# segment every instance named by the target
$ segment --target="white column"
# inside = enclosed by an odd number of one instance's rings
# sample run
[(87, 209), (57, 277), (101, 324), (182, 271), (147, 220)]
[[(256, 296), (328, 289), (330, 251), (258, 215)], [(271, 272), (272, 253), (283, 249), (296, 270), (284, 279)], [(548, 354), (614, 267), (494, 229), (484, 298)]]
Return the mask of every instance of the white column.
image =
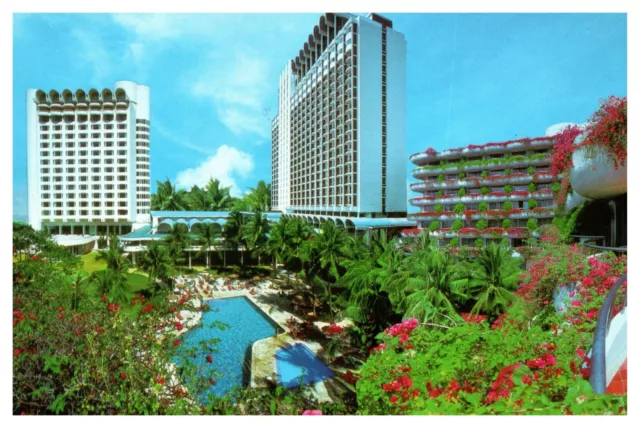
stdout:
[(192, 259), (191, 252), (192, 251), (187, 252), (189, 253), (189, 268), (191, 268)]

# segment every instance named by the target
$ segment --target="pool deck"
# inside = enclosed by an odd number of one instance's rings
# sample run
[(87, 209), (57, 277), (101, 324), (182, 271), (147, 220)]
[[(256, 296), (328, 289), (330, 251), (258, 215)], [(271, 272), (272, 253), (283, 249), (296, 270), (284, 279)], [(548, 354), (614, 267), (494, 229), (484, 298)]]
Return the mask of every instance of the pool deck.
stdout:
[[(193, 302), (197, 307), (205, 300), (238, 297), (246, 297), (268, 317), (281, 327), (285, 331), (276, 336), (256, 341), (252, 346), (252, 354), (250, 388), (267, 387), (266, 377), (274, 378), (274, 374), (277, 373), (275, 353), (279, 348), (300, 343), (305, 345), (317, 355), (323, 346), (316, 341), (298, 340), (292, 338), (286, 325), (287, 320), (293, 318), (299, 322), (304, 321), (291, 313), (279, 308), (278, 302), (283, 298), (279, 294), (277, 289), (272, 288), (272, 281), (265, 279), (256, 283), (252, 288), (256, 294), (252, 294), (247, 289), (216, 291), (212, 290), (206, 293), (197, 293)], [(323, 380), (311, 386), (312, 394), (319, 402), (332, 402)], [(180, 333), (184, 334), (200, 321), (201, 314), (198, 310), (195, 314), (184, 310), (182, 314), (184, 319), (183, 324), (185, 328)], [(318, 328), (327, 323), (316, 323)]]

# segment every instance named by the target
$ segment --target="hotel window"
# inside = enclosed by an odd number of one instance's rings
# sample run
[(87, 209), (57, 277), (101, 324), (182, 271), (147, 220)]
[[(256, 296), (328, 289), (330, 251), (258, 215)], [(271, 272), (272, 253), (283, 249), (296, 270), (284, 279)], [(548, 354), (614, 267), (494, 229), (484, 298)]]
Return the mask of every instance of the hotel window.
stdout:
[(49, 172), (49, 168), (41, 168), (41, 173), (46, 174), (50, 173)]
[(47, 151), (41, 151), (40, 154), (42, 156), (48, 156), (49, 154), (49, 152)]
[(66, 162), (67, 165), (73, 165), (75, 164), (75, 160), (73, 159), (67, 159)]
[(102, 144), (98, 141), (93, 141), (91, 144), (92, 147), (100, 147), (101, 145)]

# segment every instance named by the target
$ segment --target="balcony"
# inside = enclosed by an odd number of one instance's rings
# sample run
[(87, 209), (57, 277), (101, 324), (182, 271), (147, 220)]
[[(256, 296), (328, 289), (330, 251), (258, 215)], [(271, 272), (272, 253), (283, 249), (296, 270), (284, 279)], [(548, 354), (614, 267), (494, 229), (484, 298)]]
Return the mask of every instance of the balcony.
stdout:
[(430, 177), (436, 177), (442, 173), (469, 172), (488, 170), (502, 170), (514, 168), (519, 168), (527, 166), (544, 166), (550, 163), (551, 157), (547, 156), (541, 157), (533, 156), (509, 161), (504, 158), (498, 158), (481, 161), (476, 161), (470, 162), (467, 166), (461, 163), (448, 165), (437, 165), (427, 168), (417, 168), (412, 171), (412, 175), (418, 179), (424, 179)]
[(445, 196), (423, 196), (410, 199), (411, 206), (426, 206), (433, 205), (440, 203), (454, 204), (460, 202), (464, 203), (489, 202), (522, 201), (530, 199), (542, 200), (553, 198), (553, 192), (549, 189), (542, 189), (531, 193), (524, 191), (515, 191), (509, 194), (502, 192), (491, 192), (485, 195), (478, 193), (471, 193), (464, 196), (453, 195)]
[(483, 219), (487, 220), (512, 219), (545, 218), (551, 218), (555, 216), (555, 211), (553, 207), (537, 207), (533, 209), (521, 209), (517, 208), (506, 211), (502, 209), (493, 210), (489, 210), (482, 212), (475, 210), (466, 210), (462, 213), (458, 214), (452, 211), (443, 211), (439, 212), (431, 211), (425, 211), (409, 214), (407, 217), (413, 220), (429, 222), (435, 220), (443, 221), (460, 220), (479, 220)]
[(599, 149), (595, 149), (595, 153), (589, 155), (584, 147), (574, 151), (572, 160), (574, 166), (570, 172), (570, 179), (574, 192), (585, 198), (596, 199), (609, 199), (623, 194), (627, 192), (627, 166), (621, 166), (616, 170), (613, 163), (605, 152)]

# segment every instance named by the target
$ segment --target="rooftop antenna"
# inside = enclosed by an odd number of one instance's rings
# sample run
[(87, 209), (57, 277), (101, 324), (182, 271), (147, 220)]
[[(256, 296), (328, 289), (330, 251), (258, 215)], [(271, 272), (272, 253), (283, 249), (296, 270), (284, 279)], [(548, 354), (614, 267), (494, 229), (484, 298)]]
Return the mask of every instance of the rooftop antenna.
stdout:
[(451, 108), (452, 102), (452, 97), (453, 79), (455, 68), (455, 51), (457, 35), (457, 28), (458, 14), (455, 14), (454, 29), (453, 41), (452, 52), (452, 56), (450, 78), (449, 96), (448, 111), (447, 125), (446, 142), (446, 149), (450, 148), (449, 147), (450, 127)]

